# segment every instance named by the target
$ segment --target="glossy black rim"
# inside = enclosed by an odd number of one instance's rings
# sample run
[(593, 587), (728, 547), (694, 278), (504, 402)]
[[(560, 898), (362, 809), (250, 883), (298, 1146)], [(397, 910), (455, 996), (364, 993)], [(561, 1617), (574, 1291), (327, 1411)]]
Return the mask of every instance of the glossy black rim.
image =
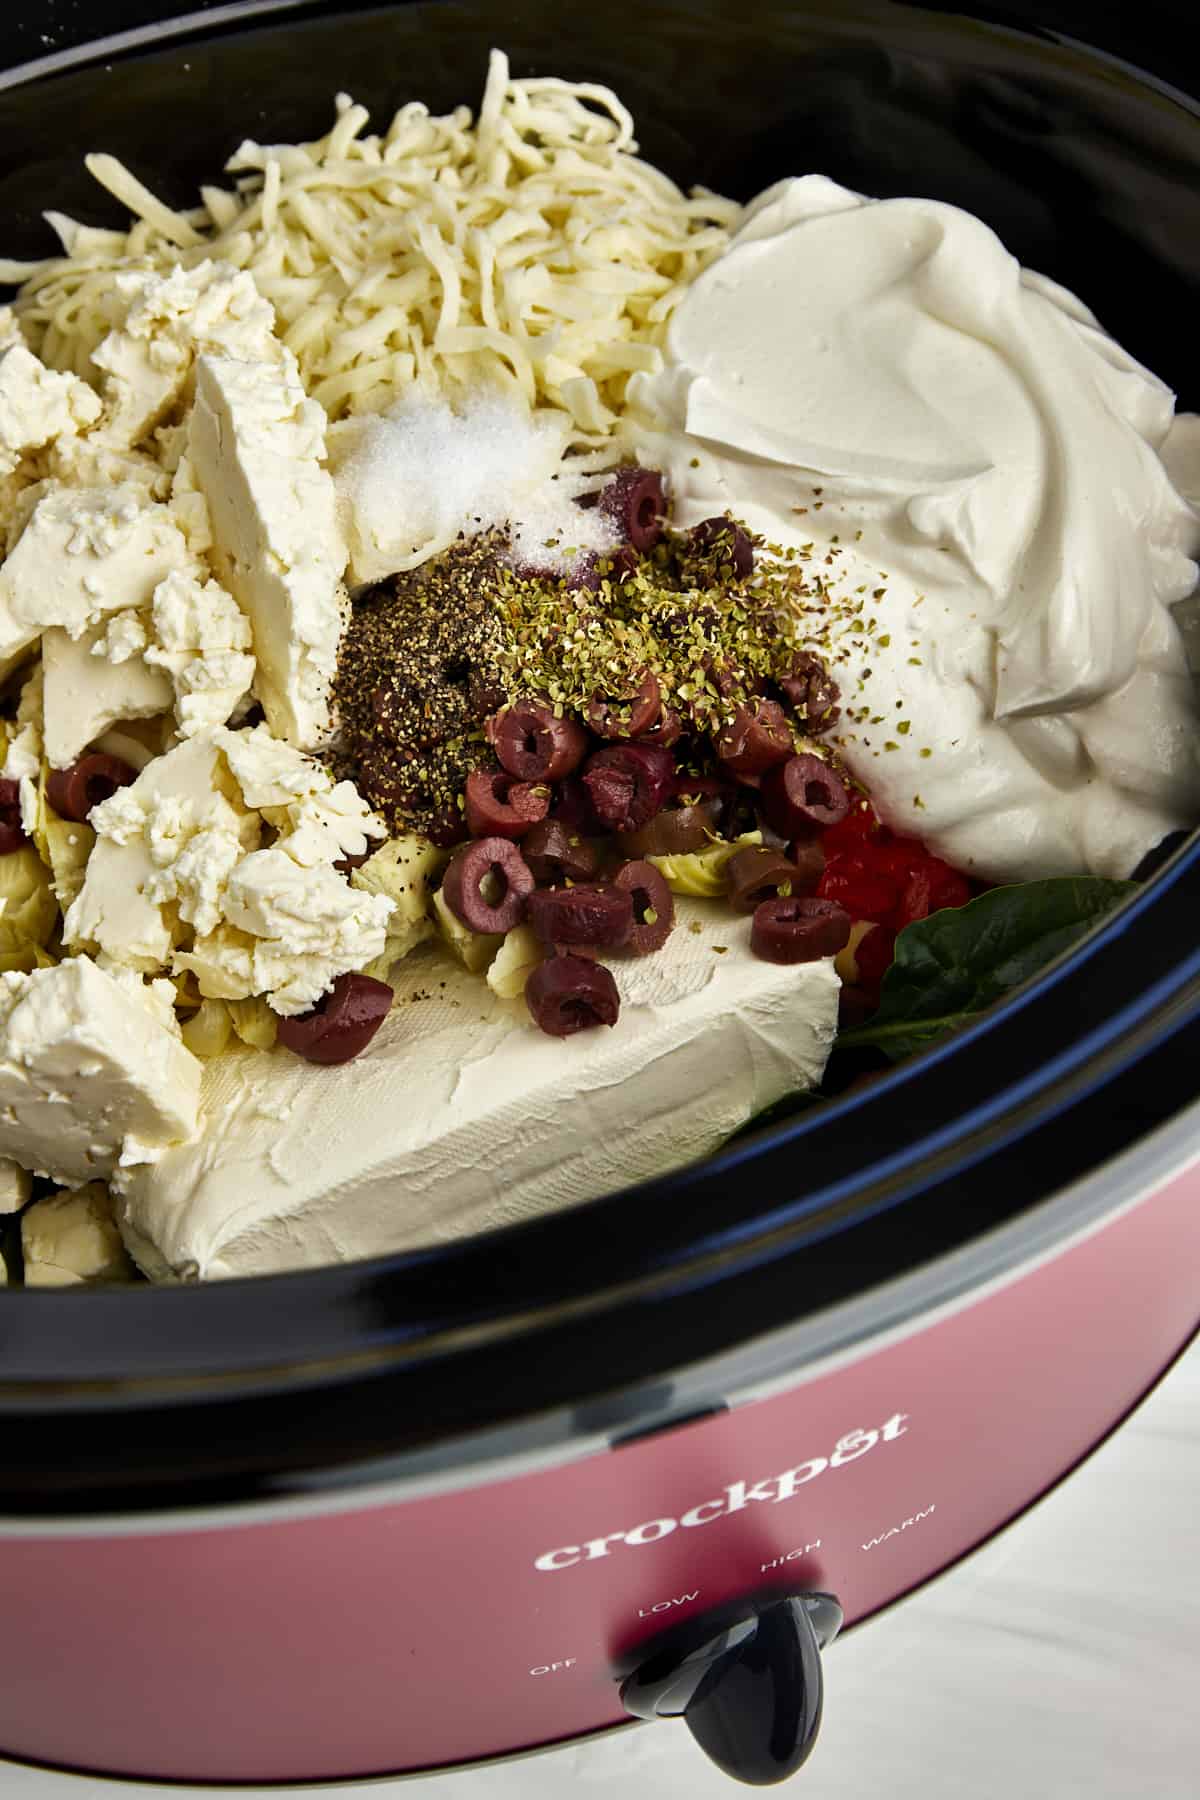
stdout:
[[(0, 1318), (0, 1408), (12, 1452), (0, 1477), (0, 1508), (63, 1503), (72, 1485), (81, 1506), (99, 1495), (174, 1498), (184, 1477), (211, 1496), (267, 1490), (290, 1471), (361, 1459), (610, 1392), (751, 1339), (917, 1266), (1024, 1211), (1172, 1116), (1194, 1093), (1177, 1075), (1200, 1046), (1200, 952), (1191, 948), (1200, 893), (1200, 846), (1192, 845), (1112, 921), (1040, 983), (954, 1042), (906, 1066), (886, 1083), (747, 1138), (701, 1166), (550, 1218), (439, 1249), (317, 1272), (224, 1283), (201, 1290), (7, 1294)], [(299, 14), (350, 10), (299, 4)], [(1029, 27), (1012, 7), (1000, 22)]]

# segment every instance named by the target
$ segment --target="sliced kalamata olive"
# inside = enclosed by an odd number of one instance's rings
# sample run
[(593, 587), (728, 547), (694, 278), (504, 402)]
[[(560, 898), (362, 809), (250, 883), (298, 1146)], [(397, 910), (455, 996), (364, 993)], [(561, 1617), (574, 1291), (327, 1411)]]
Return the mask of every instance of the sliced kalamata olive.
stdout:
[(633, 907), (633, 921), (625, 946), (638, 955), (649, 954), (661, 948), (672, 930), (674, 919), (674, 906), (671, 891), (661, 873), (648, 862), (639, 860), (625, 863), (614, 876), (614, 885), (630, 894)]
[(790, 964), (814, 961), (836, 955), (849, 941), (852, 924), (850, 915), (835, 902), (811, 897), (793, 897), (762, 901), (755, 910), (752, 928), (751, 948), (758, 957), (773, 963)]
[(791, 839), (802, 839), (810, 835), (814, 828), (824, 829), (840, 823), (849, 810), (850, 798), (845, 786), (829, 765), (813, 754), (792, 755), (787, 762), (768, 771), (762, 784), (762, 806), (765, 815), (776, 830)]
[(638, 832), (619, 834), (619, 847), (624, 853), (638, 857), (649, 855), (685, 855), (706, 848), (719, 833), (717, 821), (721, 810), (721, 800), (706, 797), (691, 804), (669, 804)]
[(0, 855), (5, 855), (20, 849), (28, 840), (22, 825), (19, 782), (15, 780), (0, 779)]
[(556, 819), (551, 818), (536, 824), (521, 841), (521, 852), (537, 882), (552, 885), (565, 881), (587, 882), (595, 875), (598, 865), (596, 849), (577, 832)]
[(662, 475), (657, 471), (631, 467), (617, 469), (610, 483), (600, 492), (599, 507), (615, 524), (622, 538), (640, 554), (652, 549), (662, 535), (666, 498)]
[(713, 517), (703, 521), (691, 529), (688, 535), (690, 546), (705, 557), (715, 559), (720, 566), (730, 566), (735, 579), (744, 580), (752, 573), (754, 566), (753, 546), (747, 532), (734, 521), (725, 517)]
[(133, 783), (137, 778), (137, 771), (121, 759), (97, 751), (85, 755), (67, 769), (53, 771), (46, 784), (46, 797), (49, 805), (61, 818), (74, 822), (85, 822), (93, 808), (111, 796), (117, 789)]
[(588, 761), (583, 776), (596, 815), (605, 828), (619, 832), (639, 831), (661, 809), (672, 788), (675, 774), (673, 758), (667, 750), (653, 745), (625, 744), (597, 751)]
[(544, 783), (518, 782), (505, 770), (475, 770), (468, 776), (465, 791), (465, 815), (469, 830), (476, 837), (500, 836), (515, 839), (522, 837), (532, 826), (547, 817), (550, 805), (550, 788)]
[(814, 892), (824, 872), (826, 860), (825, 852), (818, 837), (794, 840), (790, 848), (790, 858), (796, 868), (797, 874), (795, 893), (806, 895)]
[(792, 707), (798, 721), (809, 736), (818, 736), (831, 729), (840, 717), (840, 690), (818, 657), (806, 652), (797, 657), (792, 674), (782, 679), (779, 684)]
[(587, 733), (575, 720), (556, 716), (552, 708), (542, 702), (520, 701), (505, 709), (489, 722), (488, 736), (504, 769), (522, 782), (558, 781), (573, 771), (583, 759), (588, 745)]
[(739, 704), (733, 720), (717, 741), (717, 755), (723, 766), (741, 779), (755, 778), (793, 754), (794, 747), (791, 731), (781, 707), (775, 701), (761, 700), (754, 708)]
[(639, 742), (666, 749), (670, 748), (678, 742), (685, 732), (682, 717), (672, 709), (663, 707), (653, 724), (636, 734)]
[(585, 830), (590, 826), (595, 827), (595, 820), (590, 795), (582, 779), (576, 776), (569, 776), (554, 786), (551, 798), (549, 818), (573, 830)]
[(539, 939), (546, 944), (570, 946), (619, 947), (628, 940), (633, 921), (633, 902), (626, 891), (607, 884), (591, 884), (534, 891), (528, 898), (528, 920)]
[(596, 735), (608, 739), (641, 739), (655, 724), (661, 713), (661, 692), (658, 679), (649, 671), (639, 682), (636, 693), (624, 699), (596, 699), (587, 708), (587, 724)]
[(277, 1020), (277, 1041), (309, 1062), (325, 1065), (341, 1064), (352, 1060), (368, 1045), (389, 1012), (393, 999), (393, 988), (361, 973), (346, 973), (337, 978), (333, 986), (309, 1012)]
[(525, 999), (533, 1020), (548, 1035), (563, 1037), (600, 1025), (615, 1026), (620, 1010), (619, 996), (611, 971), (584, 956), (553, 956), (532, 971), (525, 984)]
[(772, 850), (749, 847), (735, 853), (725, 866), (729, 903), (739, 912), (753, 912), (762, 901), (773, 898), (789, 898), (798, 891), (797, 868), (786, 856)]
[(719, 835), (730, 837), (738, 835), (739, 821), (745, 810), (746, 793), (732, 780), (711, 776), (681, 775), (676, 776), (669, 805), (706, 803), (706, 811), (711, 813), (713, 830)]
[(468, 844), (455, 854), (444, 873), (442, 891), (448, 907), (469, 930), (485, 934), (507, 933), (523, 921), (528, 900), (535, 888), (534, 876), (516, 845), (503, 836), (490, 836)]

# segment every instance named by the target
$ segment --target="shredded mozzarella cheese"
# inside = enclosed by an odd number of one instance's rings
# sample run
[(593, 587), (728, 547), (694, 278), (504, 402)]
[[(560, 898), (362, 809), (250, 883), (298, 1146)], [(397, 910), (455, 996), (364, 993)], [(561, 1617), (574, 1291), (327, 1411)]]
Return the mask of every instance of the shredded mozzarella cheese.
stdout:
[(630, 373), (657, 370), (666, 322), (690, 280), (724, 248), (739, 211), (735, 203), (699, 191), (688, 197), (659, 171), (637, 159), (632, 118), (610, 89), (549, 78), (513, 81), (504, 54), (493, 51), (477, 123), (465, 107), (438, 118), (417, 102), (403, 106), (382, 135), (366, 136), (367, 110), (339, 94), (335, 125), (316, 143), (278, 146), (246, 140), (227, 164), (235, 189), (203, 187), (201, 208), (181, 213), (163, 205), (112, 156), (89, 156), (88, 168), (137, 218), (128, 234), (90, 228), (48, 213), (66, 254), (37, 264), (0, 263), (0, 278), (25, 282), (16, 305), (27, 333), (48, 365), (86, 376), (109, 323), (105, 305), (115, 272), (132, 268), (167, 269), (214, 257), (248, 270), (277, 313), (279, 333), (298, 358), (306, 389), (333, 417), (382, 411), (416, 381), (448, 399), (491, 382), (529, 406), (549, 406), (566, 414), (575, 447), (602, 451), (615, 429)]

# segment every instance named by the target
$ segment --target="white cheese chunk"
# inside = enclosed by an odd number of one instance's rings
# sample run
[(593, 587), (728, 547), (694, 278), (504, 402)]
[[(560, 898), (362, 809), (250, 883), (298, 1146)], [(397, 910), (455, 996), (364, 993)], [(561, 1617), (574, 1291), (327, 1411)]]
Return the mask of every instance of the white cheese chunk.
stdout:
[(176, 716), (182, 735), (189, 736), (209, 725), (222, 725), (250, 690), (255, 671), (249, 622), (230, 595), (216, 582), (177, 572), (168, 576), (155, 590), (151, 611), (153, 641), (146, 650), (146, 663), (169, 673), (174, 687)]
[(31, 1178), (28, 1171), (10, 1157), (2, 1156), (0, 1160), (0, 1216), (15, 1214), (28, 1202), (31, 1192)]
[(146, 504), (144, 491), (131, 484), (89, 489), (51, 488), (39, 501), (0, 573), (0, 674), (4, 673), (47, 628), (60, 627), (76, 638), (112, 612), (148, 605), (157, 584), (173, 570), (189, 566), (189, 553), (185, 539), (164, 504)]
[(102, 406), (93, 389), (73, 375), (49, 370), (23, 344), (0, 349), (0, 473), (11, 473), (24, 455), (41, 449), (62, 435), (72, 435), (96, 421)]
[[(104, 642), (106, 627), (101, 623), (75, 639), (59, 627), (44, 632), (42, 643), (44, 675), (44, 732), (46, 756), (53, 768), (65, 768), (118, 721), (152, 717), (169, 710), (173, 699), (172, 683), (166, 671), (149, 666), (140, 654), (124, 654), (117, 661), (96, 652), (110, 647)], [(119, 640), (130, 636), (128, 627), (118, 635), (117, 648), (129, 648)], [(121, 621), (138, 615), (120, 614)]]
[(114, 1218), (111, 1198), (103, 1182), (96, 1181), (40, 1199), (21, 1219), (21, 1235), (26, 1287), (59, 1287), (135, 1279), (136, 1271), (126, 1252)]
[(249, 807), (270, 812), (310, 795), (328, 791), (333, 784), (321, 764), (273, 735), (268, 726), (260, 725), (249, 731), (217, 730), (215, 737), (240, 788), (245, 802)]
[(272, 1008), (283, 1015), (307, 1011), (343, 972), (361, 969), (383, 953), (394, 903), (388, 898), (356, 890), (330, 863), (308, 867), (293, 859), (281, 843), (243, 858), (228, 880), (223, 907), (227, 921), (254, 939), (255, 992), (268, 992)]
[[(172, 883), (163, 876), (194, 835), (206, 829), (236, 838), (243, 849), (253, 843), (257, 825), (245, 819), (221, 790), (220, 753), (209, 735), (200, 735), (151, 761), (133, 784), (94, 809), (89, 819), (99, 836), (88, 862), (83, 889), (68, 911), (62, 930), (68, 945), (99, 948), (117, 964), (151, 973), (169, 966), (174, 942), (172, 925), (161, 909)], [(206, 914), (214, 899), (210, 887), (189, 888), (196, 910)], [(187, 878), (199, 881), (205, 871), (192, 868)], [(179, 898), (183, 875), (168, 897)]]
[(157, 457), (145, 452), (118, 448), (102, 436), (97, 429), (81, 437), (61, 437), (54, 444), (45, 459), (49, 475), (59, 484), (80, 488), (121, 486), (139, 489), (146, 503), (169, 500), (172, 489), (171, 476)]
[[(205, 997), (241, 1000), (264, 995), (279, 1014), (305, 1012), (346, 972), (363, 968), (384, 954), (394, 900), (358, 889), (333, 864), (347, 855), (362, 855), (385, 830), (349, 783), (334, 784), (322, 766), (258, 728), (254, 731), (209, 730), (199, 733), (148, 765), (135, 782), (92, 810), (89, 821), (97, 834), (83, 886), (64, 918), (63, 940), (71, 946), (100, 949), (113, 962), (133, 970), (195, 972)], [(263, 818), (278, 832), (269, 850), (256, 849)], [(280, 802), (251, 810), (238, 798)]]
[(84, 1182), (157, 1157), (167, 1146), (188, 1139), (196, 1129), (201, 1065), (183, 1046), (167, 1002), (136, 978), (125, 980), (103, 970), (87, 957), (74, 957), (47, 969), (0, 975), (0, 1123), (5, 1153), (35, 1172), (65, 1183)]
[(329, 727), (328, 697), (344, 618), (345, 596), (340, 584), (347, 556), (337, 527), (333, 481), (323, 466), (325, 417), (320, 407), (306, 399), (291, 356), (282, 364), (203, 355), (196, 366), (196, 401), (190, 420), (189, 457), (211, 514), (216, 568), (251, 622), (258, 667), (258, 693), (274, 735), (305, 748), (319, 742)]
[(214, 1278), (320, 1265), (442, 1241), (552, 1211), (708, 1155), (758, 1111), (819, 1079), (835, 1032), (839, 984), (831, 961), (786, 968), (759, 961), (749, 952), (749, 924), (715, 903), (679, 900), (675, 932), (659, 955), (613, 966), (624, 1001), (618, 1026), (553, 1040), (531, 1026), (523, 1002), (505, 1002), (431, 946), (414, 951), (395, 971), (396, 1004), (368, 1049), (346, 1068), (315, 1068), (283, 1050), (218, 1058), (205, 1066), (202, 1139), (132, 1177), (119, 1209), (126, 1242), (154, 1278)]
[(168, 415), (184, 397), (197, 349), (219, 349), (236, 356), (257, 359), (282, 358), (283, 348), (273, 334), (274, 310), (259, 294), (250, 275), (227, 264), (205, 261), (190, 269), (177, 266), (165, 275), (151, 269), (116, 275), (109, 307), (115, 326), (93, 354), (92, 360), (103, 373), (109, 409), (103, 434), (115, 444), (136, 445)]

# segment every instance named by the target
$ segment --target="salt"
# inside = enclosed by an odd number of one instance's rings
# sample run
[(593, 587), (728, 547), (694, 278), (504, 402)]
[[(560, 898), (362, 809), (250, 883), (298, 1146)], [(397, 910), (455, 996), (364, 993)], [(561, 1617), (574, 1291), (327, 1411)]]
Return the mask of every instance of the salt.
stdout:
[(570, 427), (564, 416), (515, 408), (498, 395), (477, 398), (457, 411), (443, 401), (411, 398), (382, 414), (346, 422), (333, 432), (333, 470), (343, 528), (350, 554), (350, 581), (357, 586), (418, 565), (460, 538), (503, 527), (508, 531), (513, 564), (554, 574), (566, 572), (585, 554), (611, 552), (619, 542), (613, 524), (599, 508), (580, 509), (576, 497), (596, 486), (596, 477), (574, 473), (565, 461)]

